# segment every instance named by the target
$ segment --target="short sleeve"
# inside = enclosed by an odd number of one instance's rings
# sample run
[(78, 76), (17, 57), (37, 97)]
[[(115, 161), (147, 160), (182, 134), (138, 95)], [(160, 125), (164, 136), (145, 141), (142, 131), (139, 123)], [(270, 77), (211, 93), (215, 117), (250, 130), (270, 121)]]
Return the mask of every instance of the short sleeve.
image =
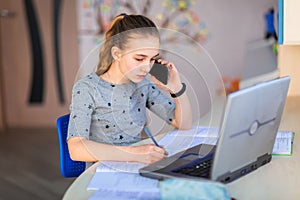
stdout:
[(71, 138), (72, 137), (83, 137), (89, 140), (91, 122), (93, 110), (95, 109), (95, 100), (94, 102), (95, 91), (94, 87), (88, 83), (83, 81), (78, 81), (74, 86), (72, 92), (72, 99), (70, 107), (70, 117), (68, 131), (68, 135), (67, 139)]
[(153, 83), (149, 84), (148, 92), (147, 107), (148, 108), (154, 113), (162, 119), (166, 121), (166, 122), (170, 124), (173, 120), (174, 119), (175, 103), (174, 101), (163, 94)]

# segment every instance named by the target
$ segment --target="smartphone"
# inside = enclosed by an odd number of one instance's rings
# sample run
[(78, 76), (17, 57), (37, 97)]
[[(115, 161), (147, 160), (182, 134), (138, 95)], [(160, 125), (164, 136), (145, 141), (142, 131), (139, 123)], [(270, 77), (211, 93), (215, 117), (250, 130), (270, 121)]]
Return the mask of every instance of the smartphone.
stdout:
[(166, 85), (168, 81), (168, 70), (167, 66), (164, 65), (159, 63), (158, 62), (156, 59), (149, 73), (152, 75), (161, 82)]

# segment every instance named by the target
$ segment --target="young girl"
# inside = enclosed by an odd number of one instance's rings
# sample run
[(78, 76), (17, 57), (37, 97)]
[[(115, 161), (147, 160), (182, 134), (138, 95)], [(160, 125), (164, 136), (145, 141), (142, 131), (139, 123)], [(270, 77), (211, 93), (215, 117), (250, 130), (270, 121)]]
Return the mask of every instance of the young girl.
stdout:
[[(72, 92), (72, 102), (70, 108), (70, 116), (68, 136), (68, 146), (72, 160), (89, 162), (104, 161), (104, 160), (115, 161), (131, 161), (149, 164), (157, 161), (165, 157), (166, 153), (163, 147), (158, 147), (153, 144), (134, 146), (128, 146), (141, 140), (141, 134), (146, 123), (146, 108), (148, 108), (168, 123), (179, 129), (190, 129), (192, 121), (192, 114), (190, 104), (187, 96), (185, 93), (185, 86), (181, 81), (177, 70), (172, 63), (159, 59), (159, 62), (167, 67), (169, 72), (169, 78), (166, 86), (153, 77), (154, 84), (145, 78), (149, 72), (155, 60), (159, 55), (160, 38), (158, 30), (153, 22), (144, 16), (140, 15), (131, 15), (121, 14), (115, 18), (106, 34), (105, 40), (100, 49), (99, 61), (97, 71), (81, 79), (75, 83)], [(158, 87), (171, 93), (172, 98), (168, 98), (161, 93)]]

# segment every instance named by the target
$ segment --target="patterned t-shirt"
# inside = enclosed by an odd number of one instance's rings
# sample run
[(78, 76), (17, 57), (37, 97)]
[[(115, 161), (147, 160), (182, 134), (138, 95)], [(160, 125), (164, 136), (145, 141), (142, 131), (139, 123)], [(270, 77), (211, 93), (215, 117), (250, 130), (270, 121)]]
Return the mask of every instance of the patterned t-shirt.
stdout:
[(139, 83), (130, 82), (126, 84), (120, 84), (116, 85), (107, 82), (94, 73), (93, 73), (76, 82), (72, 91), (72, 101), (70, 107), (70, 117), (68, 133), (68, 138), (79, 136), (91, 140), (98, 142), (121, 145), (127, 145), (141, 140), (141, 133), (146, 123), (146, 107), (153, 112), (168, 123), (172, 122), (174, 118), (175, 102), (164, 95), (152, 82), (145, 78)]

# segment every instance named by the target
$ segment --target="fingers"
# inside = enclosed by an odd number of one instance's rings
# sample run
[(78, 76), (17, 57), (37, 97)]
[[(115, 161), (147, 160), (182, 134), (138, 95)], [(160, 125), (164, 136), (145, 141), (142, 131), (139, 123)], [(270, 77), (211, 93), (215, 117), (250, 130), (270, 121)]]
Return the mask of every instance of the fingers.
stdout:
[(165, 150), (164, 146), (160, 146), (160, 148), (162, 148), (165, 152), (164, 151), (165, 156), (168, 156), (168, 152)]
[(156, 60), (161, 64), (162, 64), (168, 67), (169, 70), (175, 69), (174, 64), (170, 62), (160, 59)]
[(170, 62), (160, 59), (156, 60), (161, 64), (165, 65), (168, 69), (169, 73), (169, 81), (167, 82), (172, 81), (172, 79), (178, 80), (180, 83), (180, 80), (177, 68), (175, 66), (172, 62)]
[(156, 162), (166, 157), (167, 153), (164, 148), (155, 146), (156, 145), (147, 145), (147, 151), (144, 162), (148, 164)]
[(166, 151), (165, 150), (163, 146), (158, 147), (154, 145), (153, 145), (155, 149), (155, 151), (156, 151), (161, 154), (165, 154)]

